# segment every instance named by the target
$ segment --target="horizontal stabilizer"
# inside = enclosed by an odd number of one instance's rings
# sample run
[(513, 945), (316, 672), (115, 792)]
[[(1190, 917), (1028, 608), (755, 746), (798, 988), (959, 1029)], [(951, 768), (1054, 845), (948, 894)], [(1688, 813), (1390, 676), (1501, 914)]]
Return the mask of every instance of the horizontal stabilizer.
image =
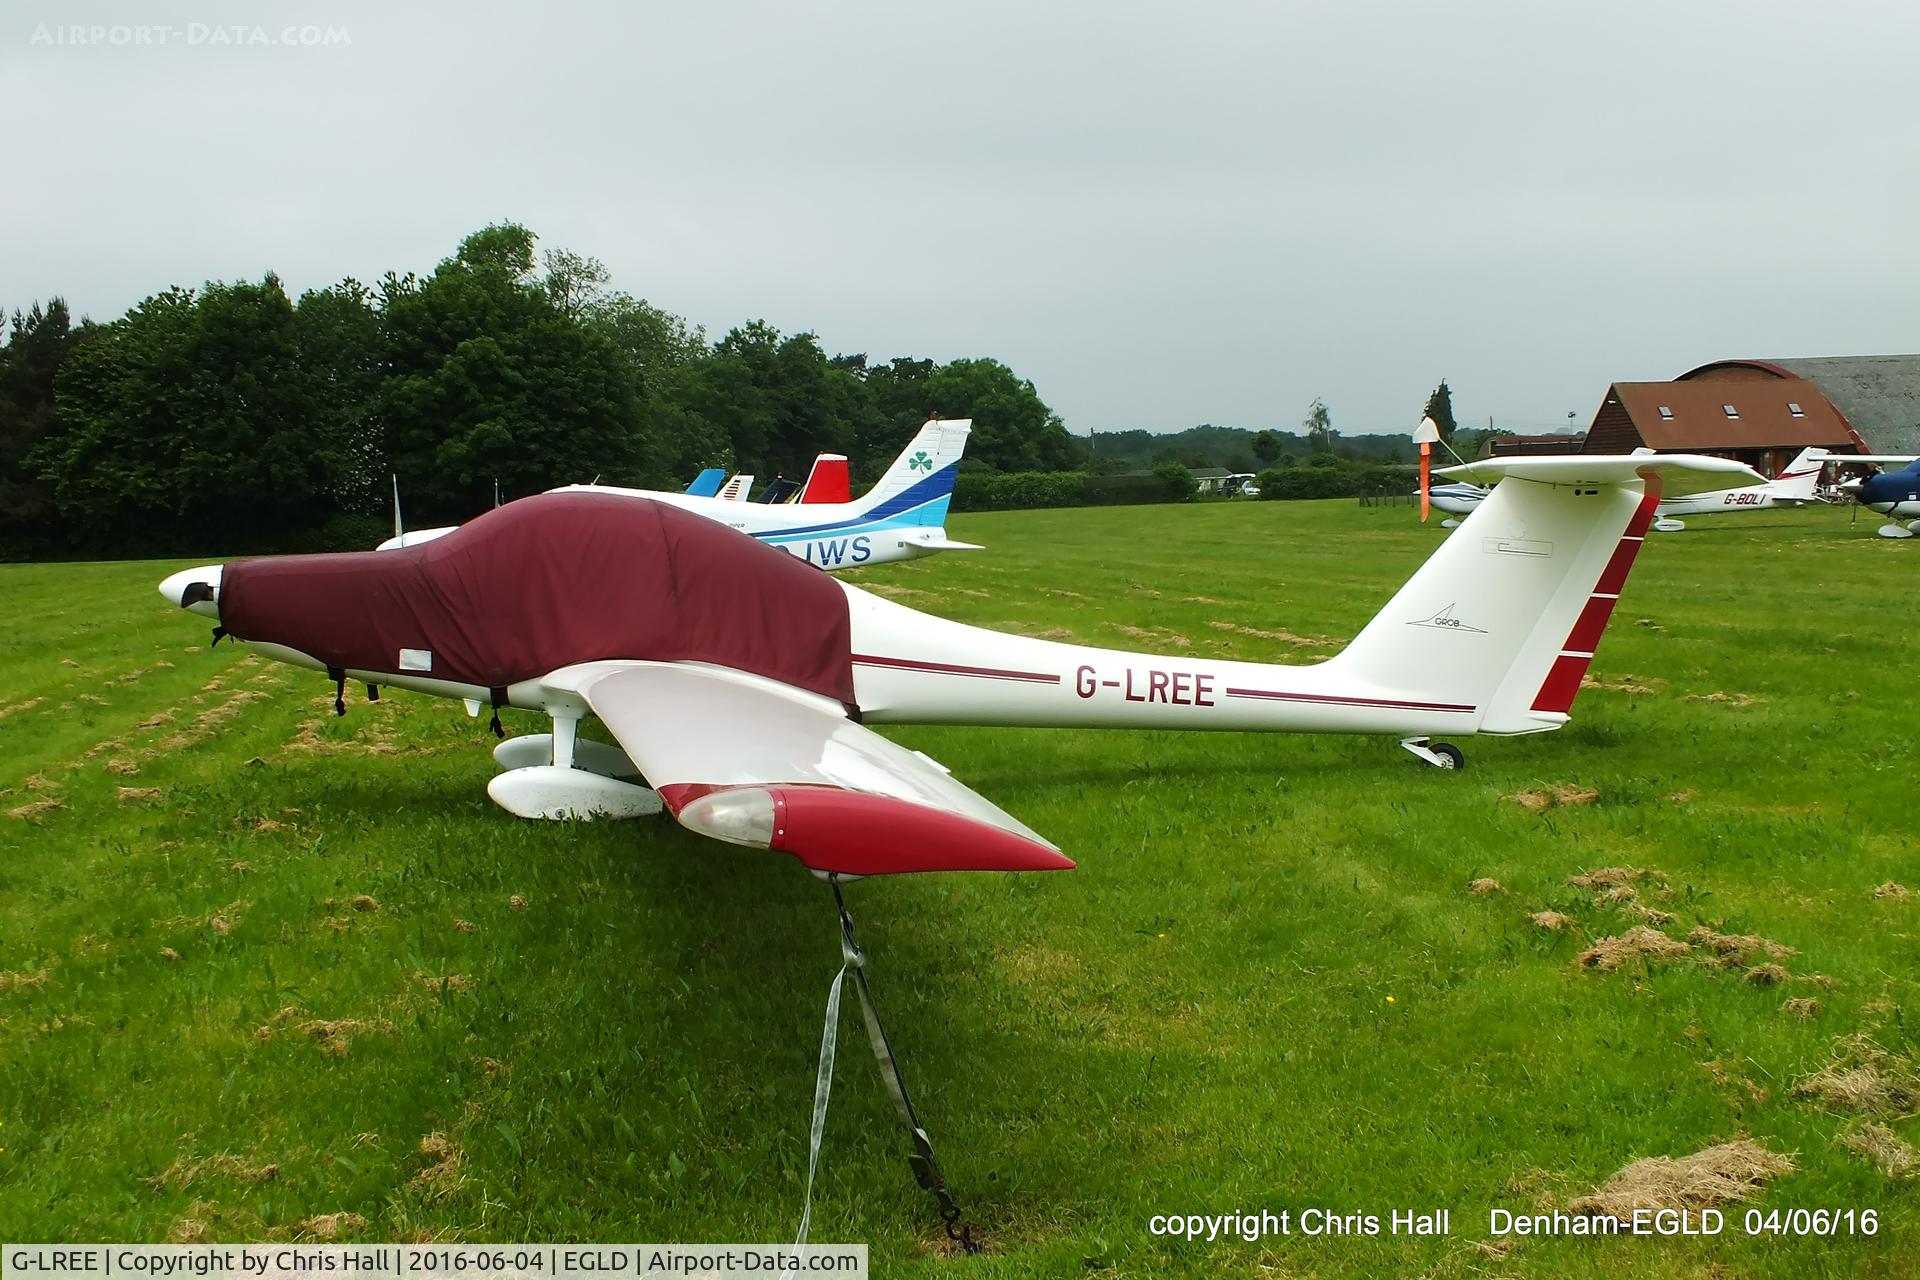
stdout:
[(929, 550), (977, 550), (986, 549), (981, 545), (953, 540), (942, 535), (921, 537), (905, 536), (899, 539), (900, 545), (923, 548)]
[(1920, 461), (1920, 455), (1897, 455), (1833, 454), (1829, 453), (1817, 455), (1818, 460), (1825, 462), (1842, 463), (1904, 464)]
[(1439, 470), (1437, 474), (1487, 484), (1509, 477), (1545, 484), (1576, 487), (1625, 485), (1658, 475), (1661, 495), (1670, 498), (1707, 490), (1741, 488), (1768, 483), (1765, 476), (1741, 462), (1702, 455), (1645, 453), (1628, 455), (1581, 455), (1491, 458)]

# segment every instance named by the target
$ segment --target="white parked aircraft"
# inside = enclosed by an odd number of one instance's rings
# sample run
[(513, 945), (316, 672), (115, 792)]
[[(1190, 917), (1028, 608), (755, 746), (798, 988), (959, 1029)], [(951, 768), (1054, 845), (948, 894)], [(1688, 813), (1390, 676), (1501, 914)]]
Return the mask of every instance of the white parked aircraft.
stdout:
[[(734, 528), (830, 571), (916, 558), (946, 550), (976, 550), (978, 545), (949, 539), (944, 527), (959, 466), (971, 428), (971, 419), (928, 420), (874, 487), (859, 499), (839, 503), (759, 504), (730, 498), (725, 487), (714, 497), (600, 485), (570, 485), (549, 493), (593, 493), (625, 499), (645, 499), (686, 510)], [(378, 545), (383, 552), (442, 539), (461, 525), (398, 534)]]
[[(400, 550), (246, 560), (185, 570), (159, 584), (162, 595), (266, 656), (329, 674), (342, 715), (348, 678), (496, 706), (513, 706), (547, 713), (553, 730), (499, 743), (489, 795), (520, 817), (638, 816), (665, 808), (687, 829), (724, 842), (787, 853), (833, 885), (844, 965), (829, 990), (810, 1147), (809, 1204), (831, 1080), (843, 980), (851, 973), (881, 1073), (914, 1147), (915, 1177), (938, 1200), (949, 1236), (975, 1249), (897, 1069), (839, 884), (847, 876), (943, 870), (1053, 870), (1073, 867), (1058, 847), (924, 756), (875, 733), (869, 724), (940, 723), (1394, 734), (1428, 763), (1457, 768), (1461, 752), (1432, 735), (1540, 733), (1563, 725), (1661, 497), (1701, 484), (1763, 479), (1739, 464), (1700, 456), (1515, 458), (1455, 470), (1498, 485), (1473, 517), (1474, 534), (1449, 537), (1343, 652), (1313, 666), (1269, 665), (1111, 650), (1004, 634), (923, 614), (815, 571), (677, 503), (577, 489), (509, 503), (430, 543)], [(592, 714), (613, 731), (618, 747), (578, 739), (577, 724)]]
[[(1827, 457), (1820, 449), (1806, 448), (1775, 478), (1753, 487), (1735, 487), (1661, 500), (1651, 528), (1661, 532), (1675, 532), (1686, 528), (1681, 517), (1763, 510), (1775, 506), (1798, 507), (1818, 500), (1818, 482)], [(1484, 486), (1468, 482), (1434, 486), (1431, 491), (1432, 505), (1454, 517), (1464, 517), (1478, 507), (1490, 491)], [(1459, 519), (1444, 521), (1443, 527), (1457, 527)], [(1463, 469), (1456, 467), (1441, 474), (1459, 474)], [(1649, 456), (1651, 450), (1631, 456)]]
[[(1433, 737), (1546, 732), (1562, 725), (1661, 498), (1704, 483), (1764, 480), (1741, 463), (1689, 455), (1504, 459), (1475, 463), (1445, 474), (1504, 480), (1476, 511), (1473, 536), (1450, 537), (1343, 651), (1312, 666), (1269, 665), (1111, 650), (1004, 634), (928, 615), (811, 571), (674, 504), (580, 489), (524, 499), (482, 516), (440, 541), (402, 551), (256, 559), (186, 570), (160, 584), (167, 600), (218, 619), (223, 632), (276, 659), (376, 685), (547, 712), (554, 731), (501, 743), (492, 798), (521, 817), (632, 816), (668, 807), (683, 826), (718, 839), (791, 853), (816, 871), (863, 875), (914, 870), (1063, 868), (1071, 865), (1054, 845), (922, 757), (865, 727), (892, 722), (1393, 734), (1429, 764), (1457, 768), (1462, 753)], [(589, 714), (604, 720), (620, 748), (579, 742), (574, 729)]]

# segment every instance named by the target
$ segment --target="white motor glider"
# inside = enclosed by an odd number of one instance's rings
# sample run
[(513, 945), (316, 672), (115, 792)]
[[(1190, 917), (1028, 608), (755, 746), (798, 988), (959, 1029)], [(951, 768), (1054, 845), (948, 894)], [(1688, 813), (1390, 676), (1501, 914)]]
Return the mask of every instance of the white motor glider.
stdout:
[[(1707, 492), (1662, 498), (1651, 527), (1658, 532), (1676, 532), (1686, 528), (1682, 517), (1765, 510), (1772, 507), (1797, 507), (1818, 501), (1818, 483), (1827, 457), (1821, 450), (1806, 448), (1775, 478), (1751, 487), (1727, 487)], [(1470, 482), (1456, 482), (1432, 487), (1431, 494), (1432, 506), (1461, 519), (1478, 507), (1490, 491), (1486, 486)], [(1457, 527), (1458, 518), (1443, 522), (1443, 527)], [(1461, 474), (1464, 468), (1454, 468), (1444, 474)]]
[[(1394, 734), (1429, 764), (1457, 768), (1461, 752), (1433, 736), (1537, 733), (1562, 726), (1663, 493), (1761, 476), (1724, 459), (1673, 456), (1505, 459), (1455, 470), (1500, 485), (1341, 653), (1312, 666), (1269, 665), (1109, 650), (1002, 634), (918, 612), (856, 588), (676, 504), (581, 490), (512, 502), (429, 544), (399, 550), (250, 560), (183, 570), (161, 583), (161, 595), (270, 658), (328, 672), (341, 715), (348, 678), (495, 706), (529, 708), (551, 716), (553, 731), (500, 742), (490, 796), (520, 817), (638, 816), (667, 808), (684, 828), (722, 841), (791, 854), (833, 886), (844, 965), (830, 987), (810, 1141), (808, 1204), (829, 1094), (842, 984), (851, 975), (883, 1079), (913, 1146), (915, 1178), (938, 1202), (948, 1235), (969, 1252), (977, 1250), (910, 1100), (876, 1006), (840, 884), (848, 876), (944, 870), (1057, 870), (1073, 865), (1052, 842), (958, 781), (933, 759), (876, 734), (869, 724), (940, 723)], [(591, 714), (607, 724), (619, 746), (578, 739), (577, 724)]]
[[(717, 521), (830, 571), (916, 558), (947, 550), (978, 550), (979, 545), (949, 539), (944, 527), (960, 462), (971, 428), (971, 419), (928, 420), (873, 488), (859, 499), (840, 503), (764, 504), (741, 501), (744, 492), (729, 497), (728, 487), (753, 477), (736, 476), (713, 497), (599, 485), (572, 485), (550, 490), (550, 494), (587, 493), (662, 503)], [(466, 526), (453, 526), (396, 534), (376, 549), (390, 551), (431, 543)]]
[[(1738, 462), (1688, 455), (1492, 459), (1444, 473), (1503, 482), (1341, 653), (1311, 666), (1271, 665), (1102, 649), (1009, 635), (937, 618), (844, 584), (669, 503), (579, 489), (515, 501), (430, 544), (400, 551), (259, 559), (181, 571), (160, 586), (168, 600), (218, 619), (223, 632), (272, 657), (348, 679), (549, 714), (554, 731), (501, 744), (491, 796), (526, 817), (642, 814), (666, 805), (683, 825), (713, 837), (792, 853), (814, 870), (845, 873), (1070, 866), (1055, 847), (917, 753), (895, 745), (866, 726), (915, 723), (1388, 733), (1429, 764), (1456, 768), (1462, 754), (1438, 737), (1545, 732), (1563, 724), (1658, 502), (1684, 488), (1763, 478)], [(609, 725), (620, 749), (577, 742), (577, 722), (592, 714)]]

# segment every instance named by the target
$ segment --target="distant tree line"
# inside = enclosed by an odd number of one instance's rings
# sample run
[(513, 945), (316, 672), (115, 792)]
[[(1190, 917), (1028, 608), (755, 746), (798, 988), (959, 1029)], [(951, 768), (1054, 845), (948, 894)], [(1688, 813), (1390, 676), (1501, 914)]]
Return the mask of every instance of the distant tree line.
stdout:
[(802, 474), (820, 450), (847, 452), (860, 479), (873, 480), (930, 414), (976, 420), (965, 466), (986, 473), (1084, 469), (1086, 453), (1028, 382), (994, 359), (869, 361), (865, 354), (827, 354), (813, 333), (787, 335), (757, 320), (714, 340), (678, 317), (612, 288), (600, 262), (561, 250), (538, 255), (532, 232), (512, 223), (479, 230), (427, 276), (389, 274), (373, 287), (351, 279), (291, 299), (278, 278), (166, 290), (107, 323), (75, 323), (60, 299), (13, 314), (0, 349), (0, 548), (15, 556), (110, 552), (123, 555), (369, 545), (388, 522), (390, 475), (397, 476), (410, 524), (462, 521), (491, 505), (496, 485), (509, 498), (580, 480), (674, 488), (708, 464), (752, 472)]
[[(387, 530), (393, 476), (413, 527), (465, 520), (493, 503), (579, 480), (675, 488), (703, 467), (801, 475), (823, 449), (849, 454), (857, 483), (873, 481), (928, 416), (974, 419), (955, 504), (959, 510), (1187, 499), (1194, 494), (1193, 466), (1284, 473), (1297, 465), (1315, 471), (1270, 487), (1276, 496), (1343, 496), (1382, 482), (1366, 464), (1410, 461), (1409, 435), (1341, 437), (1324, 402), (1314, 400), (1298, 432), (1203, 425), (1169, 436), (1138, 430), (1073, 437), (1029, 382), (993, 358), (870, 360), (867, 354), (828, 354), (813, 333), (784, 334), (760, 320), (738, 325), (716, 341), (681, 318), (612, 287), (600, 261), (564, 250), (539, 251), (533, 232), (510, 222), (477, 230), (427, 276), (388, 274), (372, 287), (352, 279), (290, 298), (278, 277), (166, 290), (107, 323), (76, 322), (59, 298), (12, 313), (0, 345), (0, 556), (145, 555), (367, 547)], [(1444, 381), (1428, 404), (1452, 425)]]

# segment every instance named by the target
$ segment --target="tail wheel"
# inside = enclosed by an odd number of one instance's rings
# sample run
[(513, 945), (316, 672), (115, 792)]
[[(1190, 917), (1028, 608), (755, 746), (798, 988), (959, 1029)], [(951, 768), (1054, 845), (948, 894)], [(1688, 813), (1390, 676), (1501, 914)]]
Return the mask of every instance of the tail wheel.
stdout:
[(1428, 750), (1438, 757), (1436, 767), (1454, 770), (1463, 769), (1465, 764), (1463, 752), (1453, 744), (1436, 742), (1428, 744)]

